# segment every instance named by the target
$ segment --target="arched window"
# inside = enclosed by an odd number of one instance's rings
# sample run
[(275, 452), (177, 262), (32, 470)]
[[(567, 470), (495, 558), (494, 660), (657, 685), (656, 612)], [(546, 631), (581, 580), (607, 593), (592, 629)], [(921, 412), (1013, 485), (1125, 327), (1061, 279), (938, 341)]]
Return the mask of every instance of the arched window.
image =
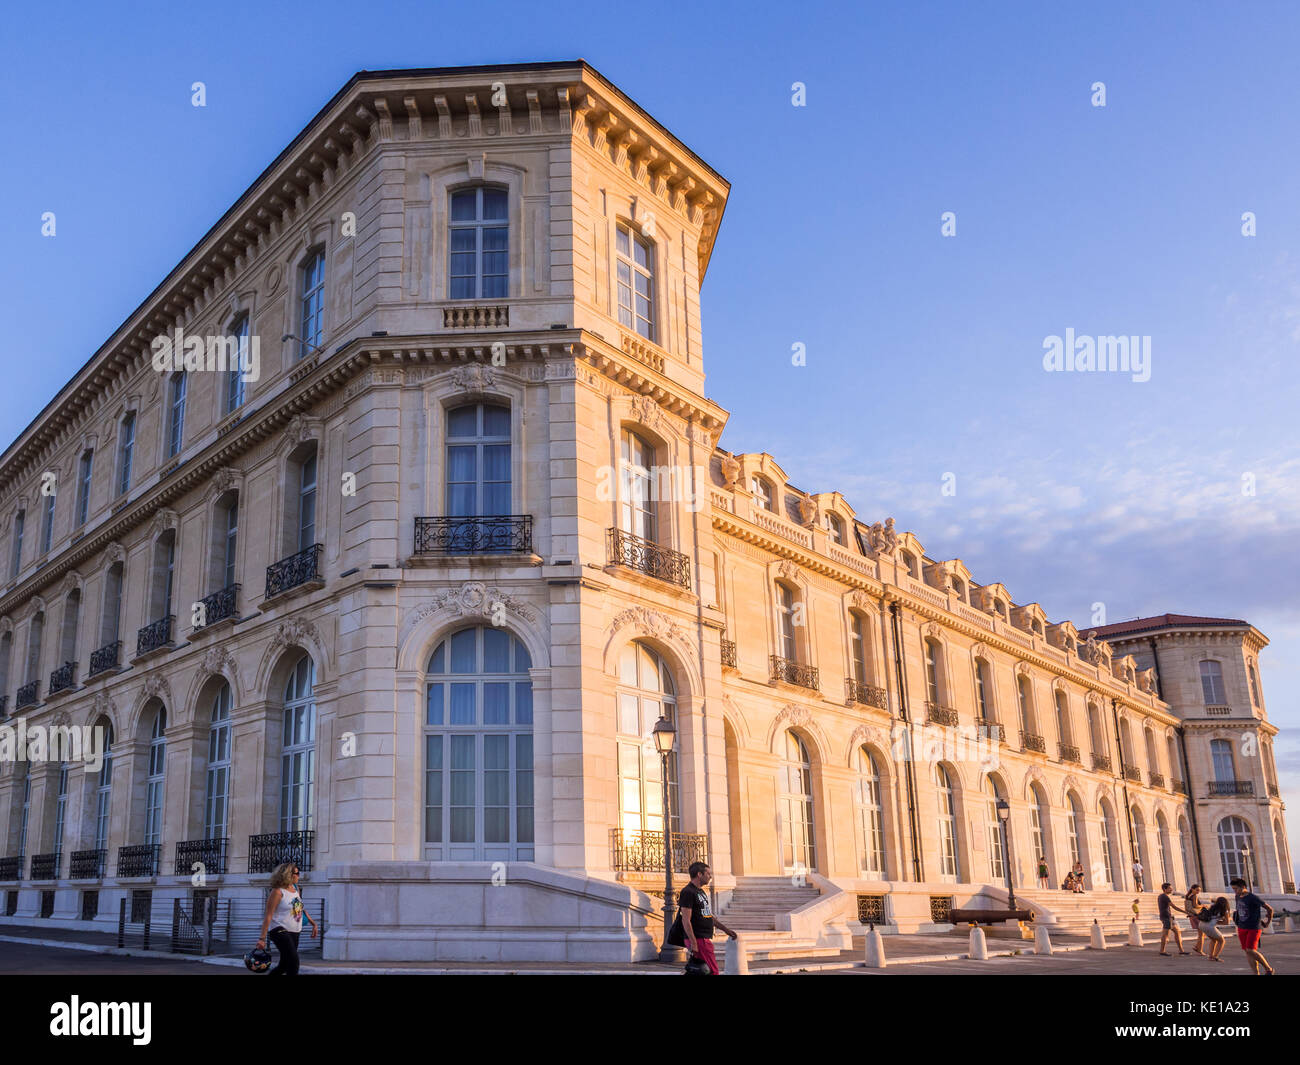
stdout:
[(123, 417), (119, 427), (117, 494), (122, 495), (128, 491), (131, 484), (136, 422), (136, 415), (134, 411), (129, 411)]
[[(645, 644), (633, 642), (625, 646), (620, 654), (618, 687), (616, 692), (620, 805), (619, 825), (624, 833), (625, 845), (644, 838), (641, 833), (663, 833), (663, 811), (661, 759), (654, 745), (652, 728), (661, 716), (675, 725), (677, 720), (674, 682), (666, 663), (658, 653)], [(668, 756), (669, 798), (673, 833), (679, 831), (681, 810), (678, 776), (679, 753), (676, 746)]]
[(796, 634), (796, 606), (798, 602), (798, 594), (792, 586), (782, 581), (776, 583), (777, 613), (778, 655), (790, 662), (800, 661), (798, 641)]
[(1070, 858), (1071, 865), (1082, 862), (1082, 848), (1086, 835), (1086, 822), (1076, 794), (1072, 791), (1067, 795), (1070, 808), (1068, 822), (1068, 835)]
[(941, 650), (938, 641), (933, 638), (926, 638), (925, 643), (925, 666), (928, 701), (936, 706), (942, 705), (941, 672)]
[[(153, 568), (150, 592), (149, 619), (151, 625), (173, 615), (175, 568), (175, 530), (167, 529), (160, 535), (154, 546)], [(170, 632), (163, 634), (159, 633), (160, 642), (167, 642), (160, 638), (164, 635), (169, 639), (174, 634)]]
[(232, 763), (231, 751), (232, 729), (231, 715), (232, 693), (228, 683), (222, 683), (213, 700), (210, 717), (204, 804), (204, 838), (210, 840), (226, 838), (229, 830), (229, 804)]
[(654, 258), (652, 245), (627, 225), (620, 224), (617, 228), (616, 247), (616, 259), (619, 321), (621, 325), (636, 332), (651, 341), (655, 341), (654, 288)]
[(1236, 778), (1231, 743), (1225, 739), (1213, 739), (1210, 743), (1215, 782), (1233, 782)]
[(1174, 878), (1170, 863), (1170, 844), (1168, 823), (1163, 813), (1159, 812), (1157, 816), (1157, 837), (1158, 853), (1162, 877), (1162, 882), (1173, 882)]
[(451, 195), (449, 231), (449, 298), (454, 299), (499, 299), (508, 297), (509, 246), (508, 193), (505, 188), (479, 186), (455, 191)]
[[(975, 675), (977, 698), (977, 705), (981, 721), (992, 723), (996, 721), (990, 696), (992, 688), (987, 661), (981, 657), (975, 660)], [(927, 674), (929, 668), (927, 664)]]
[(85, 525), (88, 517), (93, 467), (93, 450), (87, 449), (81, 456), (79, 467), (77, 501), (75, 527), (79, 528)]
[(934, 781), (937, 789), (938, 811), (937, 825), (941, 875), (944, 880), (960, 881), (960, 868), (956, 830), (956, 808), (954, 788), (947, 768), (937, 762), (934, 766)]
[(774, 511), (773, 500), (773, 491), (769, 481), (756, 475), (751, 478), (751, 489), (756, 505), (764, 511), (770, 512)]
[(161, 844), (163, 825), (163, 812), (166, 748), (165, 732), (166, 726), (166, 712), (161, 707), (156, 713), (151, 731), (148, 755), (146, 783), (145, 825), (144, 842), (148, 845)]
[(867, 649), (863, 616), (856, 611), (850, 611), (849, 618), (849, 629), (852, 676), (859, 686), (867, 686), (869, 676), (867, 666)]
[(959, 578), (953, 576), (952, 581), (952, 590), (960, 601), (967, 602), (967, 596), (965, 583)]
[(1094, 757), (1100, 757), (1105, 755), (1105, 738), (1098, 708), (1096, 702), (1088, 701), (1087, 710), (1091, 748)]
[(305, 551), (317, 542), (316, 520), (317, 472), (317, 451), (314, 446), (308, 455), (304, 456), (298, 468), (297, 501), (297, 551)]
[(17, 855), (24, 858), (28, 855), (27, 846), (31, 801), (31, 764), (29, 760), (24, 762), (23, 789), (20, 829), (18, 844)]
[(166, 453), (168, 458), (174, 457), (181, 451), (183, 443), (187, 387), (187, 375), (183, 370), (172, 375), (169, 383), (168, 400), (167, 444)]
[(41, 555), (47, 554), (51, 550), (57, 493), (57, 490), (51, 490), (45, 497), (41, 539)]
[(622, 531), (652, 542), (657, 542), (657, 526), (655, 510), (655, 496), (652, 470), (655, 464), (654, 447), (631, 430), (625, 429), (621, 433), (620, 448), (620, 526)]
[(1223, 683), (1221, 666), (1219, 662), (1211, 660), (1202, 660), (1199, 665), (1204, 701), (1206, 705), (1221, 705), (1227, 703)]
[(1149, 780), (1154, 786), (1154, 777), (1160, 776), (1160, 769), (1157, 749), (1153, 731), (1147, 726), (1144, 730), (1144, 738), (1148, 760)]
[(1017, 689), (1022, 732), (1028, 735), (1036, 735), (1036, 727), (1033, 710), (1032, 694), (1029, 678), (1023, 673), (1017, 676)]
[(1247, 849), (1253, 854), (1255, 850), (1250, 827), (1241, 817), (1230, 816), (1222, 819), (1216, 828), (1224, 887), (1228, 887), (1233, 878), (1241, 877), (1253, 884), (1254, 878), (1249, 874), (1244, 853)]
[(1256, 706), (1260, 706), (1259, 690), (1255, 665), (1252, 661), (1247, 667), (1252, 705)]
[(1034, 853), (1032, 857), (1035, 862), (1041, 857), (1047, 859), (1050, 869), (1055, 857), (1051, 852), (1051, 832), (1050, 809), (1046, 795), (1040, 785), (1034, 782), (1031, 786), (1032, 802), (1030, 812), (1031, 828), (1034, 841)]
[(248, 355), (250, 335), (250, 316), (245, 313), (234, 323), (231, 332), (235, 340), (235, 351), (233, 355), (233, 363), (229, 364), (226, 374), (224, 401), (224, 413), (229, 415), (242, 406), (245, 400), (245, 376), (243, 367), (251, 367)]
[(1105, 878), (1111, 885), (1114, 890), (1122, 890), (1123, 886), (1120, 871), (1118, 856), (1114, 851), (1116, 837), (1113, 813), (1108, 804), (1103, 800), (1100, 806), (1100, 826), (1101, 846)]
[(1154, 871), (1149, 859), (1146, 827), (1139, 809), (1135, 804), (1130, 807), (1130, 814), (1134, 828), (1137, 851), (1137, 858), (1143, 867), (1146, 882), (1145, 886), (1149, 887)]
[(1196, 874), (1192, 866), (1188, 840), (1190, 829), (1186, 818), (1180, 815), (1178, 822), (1179, 842), (1185, 885), (1189, 886), (1196, 881)]
[[(107, 648), (119, 641), (124, 567), (123, 562), (116, 562), (110, 566), (105, 576), (99, 648)], [(106, 660), (99, 662), (92, 662), (92, 673), (110, 667)], [(106, 657), (116, 663), (117, 655), (109, 653)]]
[(1072, 730), (1068, 706), (1068, 699), (1065, 692), (1058, 690), (1055, 694), (1055, 702), (1058, 732), (1061, 744), (1068, 746), (1073, 746)]
[(862, 876), (873, 879), (885, 879), (887, 875), (885, 855), (881, 775), (875, 755), (866, 747), (859, 747), (857, 753), (857, 782), (856, 797), (859, 814), (860, 836), (860, 865)]
[(502, 628), (478, 627), (459, 630), (437, 645), (429, 662), (427, 673), (425, 737), (425, 855), (434, 860), (532, 860), (534, 840), (533, 757), (533, 712), (529, 654), (523, 643)]
[(308, 252), (300, 267), (300, 289), (299, 336), (302, 342), (299, 349), (298, 360), (316, 353), (323, 340), (323, 315), (325, 280), (325, 253), (322, 247)]
[(98, 724), (104, 731), (102, 764), (96, 787), (96, 796), (94, 849), (98, 851), (107, 851), (111, 809), (111, 796), (113, 761), (112, 756), (113, 734), (112, 726), (102, 717)]
[(305, 654), (296, 663), (287, 681), (284, 696), (281, 760), (282, 764), (279, 830), (283, 832), (311, 831), (314, 827), (315, 734), (316, 712), (314, 697), (315, 668), (311, 657)]
[[(509, 407), (495, 404), (476, 403), (449, 410), (446, 452), (447, 487), (446, 492), (446, 513), (453, 518), (507, 518), (512, 512), (511, 447), (511, 416)], [(498, 523), (475, 521), (454, 524), (449, 531), (449, 554), (463, 554), (508, 550), (511, 546), (510, 523), (504, 520)]]
[[(1001, 883), (1005, 879), (1006, 871), (1000, 820), (998, 816), (997, 803), (1001, 796), (995, 779), (990, 775), (985, 775), (982, 786), (986, 801), (986, 826), (991, 878), (995, 883)], [(1035, 854), (1041, 853), (1041, 832), (1035, 840)]]
[[(60, 761), (57, 789), (55, 813), (55, 827), (53, 839), (53, 850), (56, 855), (61, 855), (63, 851), (63, 841), (66, 822), (66, 812), (68, 797), (68, 766), (66, 761)], [(58, 869), (60, 864), (57, 859), (54, 866)]]
[(787, 730), (785, 734), (785, 747), (781, 773), (781, 797), (783, 860), (785, 873), (798, 873), (814, 870), (816, 866), (815, 825), (811, 759), (804, 743), (793, 731)]

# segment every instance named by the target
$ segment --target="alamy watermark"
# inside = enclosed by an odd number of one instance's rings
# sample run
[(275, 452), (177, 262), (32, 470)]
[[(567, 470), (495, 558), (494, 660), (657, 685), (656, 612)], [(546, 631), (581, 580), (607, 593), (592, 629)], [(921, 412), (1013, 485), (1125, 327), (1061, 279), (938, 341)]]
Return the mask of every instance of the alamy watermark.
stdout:
[(28, 725), (26, 718), (17, 718), (16, 723), (0, 725), (0, 762), (55, 762), (82, 763), (86, 772), (97, 772), (102, 765), (107, 731), (102, 726), (40, 725)]
[(1151, 378), (1151, 336), (1104, 336), (1076, 335), (1072, 328), (1067, 328), (1064, 336), (1050, 335), (1044, 338), (1043, 345), (1044, 353), (1042, 363), (1044, 370), (1050, 372), (1095, 372), (1130, 373), (1134, 382), (1143, 383)]
[(187, 335), (177, 326), (172, 335), (160, 334), (151, 343), (153, 368), (158, 372), (195, 371), (226, 372), (236, 370), (240, 372), (245, 383), (256, 383), (260, 377), (260, 335)]

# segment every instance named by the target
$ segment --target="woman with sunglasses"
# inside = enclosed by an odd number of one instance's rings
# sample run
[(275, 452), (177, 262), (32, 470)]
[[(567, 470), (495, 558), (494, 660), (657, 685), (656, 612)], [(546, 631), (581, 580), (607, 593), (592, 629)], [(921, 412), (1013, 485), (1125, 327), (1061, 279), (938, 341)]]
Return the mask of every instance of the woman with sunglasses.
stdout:
[(299, 974), (298, 942), (304, 915), (311, 925), (311, 935), (314, 940), (318, 933), (317, 924), (306, 910), (297, 885), (300, 873), (297, 862), (285, 862), (276, 867), (271, 876), (271, 888), (260, 936), (256, 946), (264, 950), (269, 926), (270, 937), (278, 949), (280, 957), (276, 966), (270, 970), (270, 974), (295, 975)]

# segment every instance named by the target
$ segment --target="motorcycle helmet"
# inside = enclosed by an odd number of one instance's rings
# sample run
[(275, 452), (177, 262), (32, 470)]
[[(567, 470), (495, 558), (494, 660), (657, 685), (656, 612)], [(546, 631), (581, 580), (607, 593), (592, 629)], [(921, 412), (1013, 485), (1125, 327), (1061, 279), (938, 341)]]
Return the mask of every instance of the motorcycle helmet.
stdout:
[(246, 967), (254, 973), (264, 973), (271, 967), (272, 956), (269, 950), (255, 947), (244, 955), (243, 960)]

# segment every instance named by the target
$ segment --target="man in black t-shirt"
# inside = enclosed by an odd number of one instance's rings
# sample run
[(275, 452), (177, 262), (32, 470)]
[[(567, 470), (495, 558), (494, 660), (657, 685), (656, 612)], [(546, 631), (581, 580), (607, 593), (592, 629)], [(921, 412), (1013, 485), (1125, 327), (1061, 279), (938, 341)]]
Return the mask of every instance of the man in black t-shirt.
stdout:
[(736, 934), (713, 916), (709, 896), (703, 889), (712, 879), (711, 869), (705, 862), (696, 861), (689, 866), (690, 881), (679, 894), (677, 916), (668, 936), (669, 944), (687, 947), (691, 955), (701, 957), (707, 964), (712, 975), (718, 975), (719, 971), (712, 944), (715, 926), (731, 938), (736, 938)]
[(1158, 898), (1158, 907), (1162, 930), (1160, 945), (1160, 955), (1169, 956), (1165, 949), (1171, 930), (1180, 954), (1189, 954), (1183, 947), (1180, 930), (1174, 922), (1172, 904), (1172, 883), (1163, 883)]

